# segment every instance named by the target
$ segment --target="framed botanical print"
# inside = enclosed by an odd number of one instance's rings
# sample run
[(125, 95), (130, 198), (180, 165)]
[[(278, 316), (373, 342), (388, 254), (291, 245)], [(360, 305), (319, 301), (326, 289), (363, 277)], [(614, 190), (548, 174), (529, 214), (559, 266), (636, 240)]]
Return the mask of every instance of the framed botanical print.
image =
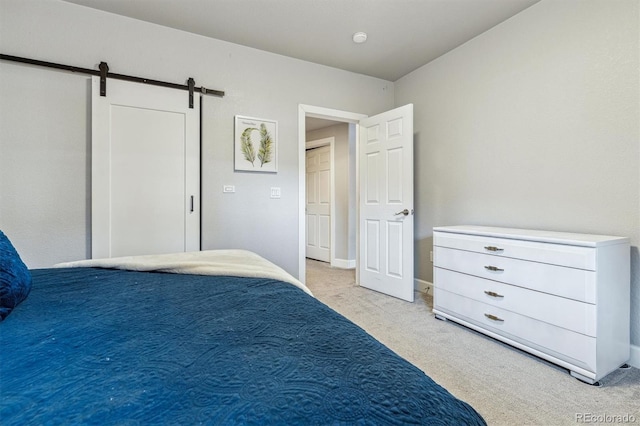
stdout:
[(234, 169), (237, 171), (270, 172), (277, 173), (277, 121), (244, 116), (236, 115), (235, 120), (234, 147)]

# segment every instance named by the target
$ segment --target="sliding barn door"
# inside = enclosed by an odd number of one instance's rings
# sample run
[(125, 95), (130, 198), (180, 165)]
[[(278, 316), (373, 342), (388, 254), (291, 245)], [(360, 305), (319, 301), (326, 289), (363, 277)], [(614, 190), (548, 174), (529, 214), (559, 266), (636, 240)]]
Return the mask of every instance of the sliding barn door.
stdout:
[(188, 93), (184, 91), (109, 79), (107, 83), (107, 97), (100, 96), (98, 76), (92, 79), (92, 257), (96, 258), (191, 251), (200, 250), (200, 198), (199, 98), (194, 99), (194, 109), (188, 108)]

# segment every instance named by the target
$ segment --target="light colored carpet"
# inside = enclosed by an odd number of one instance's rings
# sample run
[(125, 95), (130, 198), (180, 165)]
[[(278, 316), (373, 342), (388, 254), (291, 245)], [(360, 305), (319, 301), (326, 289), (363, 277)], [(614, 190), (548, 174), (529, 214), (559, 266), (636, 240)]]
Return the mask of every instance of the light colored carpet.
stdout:
[(640, 369), (619, 369), (602, 379), (600, 387), (591, 386), (575, 379), (564, 369), (449, 321), (436, 320), (432, 311), (432, 296), (418, 292), (414, 303), (405, 302), (355, 285), (355, 271), (332, 268), (326, 263), (307, 260), (306, 284), (318, 299), (357, 324), (398, 354), (415, 365), (454, 395), (472, 405), (485, 419), (489, 425), (572, 425), (584, 423), (597, 424), (640, 424)]

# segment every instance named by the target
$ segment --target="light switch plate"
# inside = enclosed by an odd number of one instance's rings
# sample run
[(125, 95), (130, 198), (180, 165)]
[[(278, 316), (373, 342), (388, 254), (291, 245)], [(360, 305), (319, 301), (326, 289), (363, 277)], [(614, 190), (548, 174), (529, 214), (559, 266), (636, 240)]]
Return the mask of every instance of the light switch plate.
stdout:
[(223, 193), (235, 193), (235, 186), (233, 185), (223, 185)]
[(281, 188), (279, 187), (271, 187), (271, 198), (281, 198)]

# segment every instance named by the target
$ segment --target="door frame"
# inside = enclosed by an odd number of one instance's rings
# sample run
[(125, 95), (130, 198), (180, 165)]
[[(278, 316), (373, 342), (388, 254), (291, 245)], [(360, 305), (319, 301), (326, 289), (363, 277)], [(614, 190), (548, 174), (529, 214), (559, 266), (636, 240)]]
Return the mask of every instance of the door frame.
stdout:
[[(306, 184), (306, 126), (305, 121), (306, 117), (319, 118), (334, 121), (356, 124), (355, 129), (356, 151), (356, 215), (359, 215), (359, 179), (358, 175), (359, 165), (358, 159), (359, 151), (359, 121), (368, 115), (327, 108), (303, 104), (299, 104), (298, 111), (298, 149), (299, 153), (298, 157), (299, 169), (298, 175), (299, 221), (299, 258), (298, 279), (305, 284), (306, 278), (306, 228), (305, 224)], [(356, 241), (359, 241), (359, 224), (356, 224)], [(358, 250), (356, 250), (356, 271), (359, 260)], [(356, 272), (356, 283), (359, 283), (358, 273)]]
[[(331, 266), (335, 266), (336, 262), (335, 253), (335, 239), (336, 235), (335, 230), (335, 172), (334, 149), (335, 137), (329, 137), (310, 141), (305, 143), (305, 151), (326, 146), (330, 146), (330, 192), (330, 262)], [(305, 213), (305, 258), (306, 256), (306, 215)], [(305, 187), (305, 211), (306, 209), (306, 185)], [(306, 178), (306, 168), (305, 170), (305, 180)], [(306, 162), (306, 155), (305, 157), (305, 164)]]

